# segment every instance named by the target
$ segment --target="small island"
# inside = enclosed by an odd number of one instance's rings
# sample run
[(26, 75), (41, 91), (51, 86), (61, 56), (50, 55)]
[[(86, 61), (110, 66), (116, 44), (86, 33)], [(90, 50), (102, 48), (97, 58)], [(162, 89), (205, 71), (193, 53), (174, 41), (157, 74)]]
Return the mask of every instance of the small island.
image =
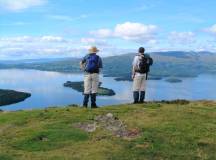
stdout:
[(132, 81), (132, 78), (130, 77), (117, 77), (115, 78), (114, 79), (114, 80), (119, 81)]
[[(113, 78), (117, 81), (133, 81), (131, 77), (132, 76), (120, 76), (122, 77), (119, 77)], [(163, 77), (155, 76), (148, 76), (148, 80), (161, 80), (162, 78)]]
[[(84, 92), (84, 83), (83, 81), (79, 82), (75, 82), (67, 81), (68, 82), (64, 83), (64, 87), (68, 87), (73, 89), (79, 92)], [(98, 94), (100, 96), (114, 96), (115, 94), (115, 92), (111, 89), (106, 88), (102, 87), (101, 86), (102, 83), (100, 81), (98, 91), (97, 95)]]
[(181, 83), (183, 81), (181, 79), (175, 78), (169, 78), (165, 80), (166, 82), (173, 83)]
[(30, 93), (20, 92), (12, 90), (6, 90), (0, 89), (0, 106), (8, 105), (16, 103), (23, 101), (31, 96), (31, 94)]
[(158, 76), (150, 76), (149, 75), (148, 80), (162, 80), (162, 77)]

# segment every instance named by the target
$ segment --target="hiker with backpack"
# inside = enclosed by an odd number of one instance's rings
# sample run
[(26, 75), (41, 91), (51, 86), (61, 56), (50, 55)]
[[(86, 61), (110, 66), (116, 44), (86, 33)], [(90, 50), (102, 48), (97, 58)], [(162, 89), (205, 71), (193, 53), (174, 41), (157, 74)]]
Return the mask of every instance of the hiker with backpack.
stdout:
[(83, 71), (84, 69), (84, 94), (83, 107), (88, 107), (88, 102), (90, 97), (91, 99), (91, 108), (97, 108), (96, 100), (97, 92), (99, 84), (99, 76), (100, 70), (102, 67), (102, 60), (96, 53), (100, 51), (94, 46), (89, 49), (89, 54), (88, 54), (84, 57), (80, 63), (80, 66)]
[(140, 47), (138, 51), (139, 52), (134, 58), (132, 66), (133, 66), (132, 69), (133, 89), (133, 92), (134, 104), (139, 103), (144, 103), (146, 91), (146, 82), (147, 80), (150, 67), (153, 63), (153, 59), (147, 54), (143, 54), (145, 53), (145, 48), (141, 47)]

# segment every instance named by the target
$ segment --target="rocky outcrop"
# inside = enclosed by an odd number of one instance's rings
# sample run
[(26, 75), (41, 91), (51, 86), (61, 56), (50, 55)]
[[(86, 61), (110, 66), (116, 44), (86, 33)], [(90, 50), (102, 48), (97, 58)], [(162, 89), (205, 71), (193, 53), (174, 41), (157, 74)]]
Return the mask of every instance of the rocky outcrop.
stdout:
[(93, 122), (79, 123), (73, 125), (73, 127), (78, 128), (85, 131), (86, 132), (95, 132), (97, 128), (100, 129), (102, 129), (113, 134), (114, 136), (128, 139), (132, 139), (136, 138), (140, 135), (140, 131), (137, 129), (136, 128), (132, 129), (128, 129), (127, 125), (117, 117), (115, 116), (111, 113), (107, 113), (106, 115), (99, 115), (95, 117)]

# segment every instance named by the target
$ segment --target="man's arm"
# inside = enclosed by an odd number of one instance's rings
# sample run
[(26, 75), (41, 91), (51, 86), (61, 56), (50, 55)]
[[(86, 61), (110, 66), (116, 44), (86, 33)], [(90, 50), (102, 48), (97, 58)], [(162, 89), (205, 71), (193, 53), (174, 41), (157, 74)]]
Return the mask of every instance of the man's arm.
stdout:
[(153, 65), (153, 60), (150, 56), (149, 59), (149, 65)]
[(101, 57), (99, 57), (98, 65), (99, 69), (99, 71), (100, 73), (103, 67), (103, 63)]
[(80, 69), (83, 70), (84, 68), (84, 64), (81, 60), (80, 65)]
[(136, 60), (137, 62), (137, 57), (135, 57), (132, 64), (132, 79), (134, 79), (135, 75), (136, 67), (136, 62), (137, 64)]
[(80, 69), (83, 70), (84, 70), (86, 61), (86, 56), (81, 60), (80, 65)]
[(135, 75), (135, 68), (136, 67), (132, 66), (132, 79), (134, 79)]

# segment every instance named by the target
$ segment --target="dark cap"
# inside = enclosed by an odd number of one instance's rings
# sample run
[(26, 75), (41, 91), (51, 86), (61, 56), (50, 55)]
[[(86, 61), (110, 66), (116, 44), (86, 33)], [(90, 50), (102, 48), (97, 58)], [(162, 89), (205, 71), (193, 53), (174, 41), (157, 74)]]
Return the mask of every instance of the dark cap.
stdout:
[(138, 51), (140, 53), (144, 53), (145, 52), (145, 48), (144, 47), (140, 47)]

